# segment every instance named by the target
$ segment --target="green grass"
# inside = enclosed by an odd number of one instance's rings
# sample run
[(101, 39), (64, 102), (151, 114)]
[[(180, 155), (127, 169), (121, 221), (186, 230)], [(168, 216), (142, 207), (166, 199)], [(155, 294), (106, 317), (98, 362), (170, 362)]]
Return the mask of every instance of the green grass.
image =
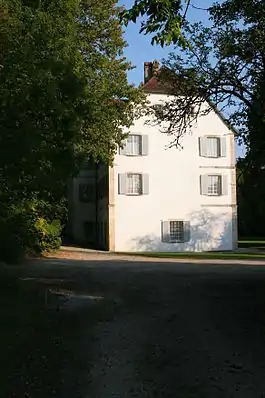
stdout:
[[(233, 251), (225, 252), (218, 251), (212, 252), (154, 252), (122, 253), (124, 254), (142, 256), (148, 257), (163, 258), (169, 258), (206, 259), (243, 260), (252, 260), (265, 259), (265, 239), (253, 237), (247, 238), (239, 239), (238, 244), (238, 248), (242, 249), (244, 248), (248, 250), (247, 252), (231, 252)], [(251, 250), (255, 249), (263, 249), (264, 247), (264, 252), (256, 253)]]
[(140, 256), (158, 258), (162, 258), (197, 259), (221, 259), (230, 260), (228, 259), (235, 260), (254, 260), (265, 259), (265, 254), (244, 253), (224, 252), (167, 252), (141, 252), (135, 253), (129, 252), (131, 253), (121, 253), (124, 254)]
[(265, 240), (260, 238), (241, 238), (243, 239), (239, 239), (238, 243), (238, 247), (241, 248), (252, 248), (257, 247), (262, 248), (264, 247), (265, 249)]

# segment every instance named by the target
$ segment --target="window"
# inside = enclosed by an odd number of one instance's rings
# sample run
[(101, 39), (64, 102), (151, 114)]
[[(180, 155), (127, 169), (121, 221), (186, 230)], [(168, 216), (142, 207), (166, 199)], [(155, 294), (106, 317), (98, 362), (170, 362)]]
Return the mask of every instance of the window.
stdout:
[(136, 195), (140, 195), (142, 192), (142, 178), (141, 174), (136, 174), (128, 173), (127, 176), (127, 194)]
[(218, 196), (227, 194), (228, 187), (227, 176), (225, 175), (201, 175), (200, 178), (200, 187), (201, 195), (212, 196)]
[(144, 135), (142, 135), (130, 134), (127, 138), (124, 144), (120, 149), (120, 154), (128, 156), (144, 156), (148, 154), (148, 136)]
[(206, 137), (199, 137), (199, 154), (201, 157), (216, 158), (222, 157), (226, 157), (226, 137), (204, 136)]
[(94, 202), (95, 198), (95, 186), (92, 184), (79, 184), (79, 200), (80, 202), (85, 203)]
[(127, 137), (126, 146), (127, 154), (130, 155), (136, 156), (141, 154), (141, 136), (139, 135), (129, 135), (128, 139)]
[(162, 221), (161, 224), (161, 228), (162, 242), (167, 243), (182, 243), (189, 242), (190, 240), (190, 223), (189, 221), (177, 220), (170, 220), (166, 221)]
[(149, 193), (149, 176), (148, 174), (136, 173), (122, 173), (118, 175), (118, 191), (120, 195), (145, 195)]
[(220, 157), (220, 138), (216, 137), (208, 137), (207, 140), (207, 149), (208, 157), (216, 157), (214, 158)]
[(208, 178), (208, 195), (211, 196), (220, 195), (221, 193), (221, 176), (217, 175), (209, 175)]
[(184, 222), (182, 221), (171, 221), (169, 222), (170, 230), (170, 240), (174, 242), (182, 242), (184, 239)]

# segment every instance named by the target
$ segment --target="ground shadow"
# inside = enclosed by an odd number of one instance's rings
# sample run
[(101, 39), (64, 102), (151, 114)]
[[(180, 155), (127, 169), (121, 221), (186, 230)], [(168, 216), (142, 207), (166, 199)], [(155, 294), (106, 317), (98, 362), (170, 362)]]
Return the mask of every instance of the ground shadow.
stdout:
[[(54, 259), (35, 261), (12, 272), (1, 275), (1, 298), (0, 311), (2, 324), (0, 346), (4, 367), (1, 374), (0, 396), (7, 397), (15, 396), (73, 398), (98, 397), (205, 397), (260, 397), (265, 391), (264, 369), (265, 365), (265, 269), (253, 267), (225, 266), (167, 263), (162, 261), (150, 262), (111, 259), (77, 261)], [(81, 302), (74, 306), (46, 306), (45, 289), (56, 287), (62, 290), (103, 297), (105, 300)]]

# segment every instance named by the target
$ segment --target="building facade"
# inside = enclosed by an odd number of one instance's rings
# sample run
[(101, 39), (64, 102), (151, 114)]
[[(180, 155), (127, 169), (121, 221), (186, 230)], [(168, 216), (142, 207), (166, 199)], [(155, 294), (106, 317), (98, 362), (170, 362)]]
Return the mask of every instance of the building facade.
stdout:
[[(123, 147), (118, 150), (111, 168), (104, 165), (88, 165), (72, 183), (69, 198), (71, 232), (76, 241), (85, 242), (93, 247), (119, 252), (148, 251), (163, 252), (229, 250), (235, 249), (237, 244), (237, 223), (236, 182), (234, 133), (226, 124), (220, 115), (213, 110), (207, 115), (199, 118), (191, 133), (183, 137), (182, 145), (183, 149), (167, 148), (171, 138), (159, 132), (159, 127), (147, 125), (145, 116), (136, 120)], [(169, 97), (157, 88), (155, 76), (146, 68), (145, 90), (152, 105), (159, 104)]]

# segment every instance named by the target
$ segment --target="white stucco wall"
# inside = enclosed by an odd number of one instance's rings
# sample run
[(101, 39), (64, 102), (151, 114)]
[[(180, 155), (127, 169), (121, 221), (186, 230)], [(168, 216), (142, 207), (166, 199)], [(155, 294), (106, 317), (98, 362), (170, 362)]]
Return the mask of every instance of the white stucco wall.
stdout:
[[(234, 161), (233, 146), (231, 146), (231, 132), (216, 114), (213, 112), (207, 116), (200, 118), (191, 135), (186, 135), (182, 142), (183, 150), (172, 148), (166, 150), (171, 138), (160, 133), (158, 127), (144, 125), (144, 119), (137, 120), (131, 129), (131, 133), (145, 134), (149, 135), (149, 149), (148, 156), (130, 157), (117, 154), (114, 163), (115, 220), (115, 251), (193, 251), (216, 250), (231, 250), (233, 246), (232, 221), (232, 204), (235, 200), (232, 194), (232, 176)], [(149, 194), (138, 196), (118, 195), (118, 173), (137, 172), (149, 174)], [(161, 243), (161, 221), (166, 221), (171, 219), (190, 221), (191, 229), (191, 238), (189, 242), (183, 243)], [(198, 136), (213, 135), (227, 136), (227, 157), (212, 159), (199, 157)], [(200, 174), (212, 174), (227, 174), (228, 182), (228, 192), (226, 196), (210, 197), (201, 195), (199, 178)], [(157, 94), (153, 94), (148, 97), (152, 103), (157, 103), (166, 97)]]

